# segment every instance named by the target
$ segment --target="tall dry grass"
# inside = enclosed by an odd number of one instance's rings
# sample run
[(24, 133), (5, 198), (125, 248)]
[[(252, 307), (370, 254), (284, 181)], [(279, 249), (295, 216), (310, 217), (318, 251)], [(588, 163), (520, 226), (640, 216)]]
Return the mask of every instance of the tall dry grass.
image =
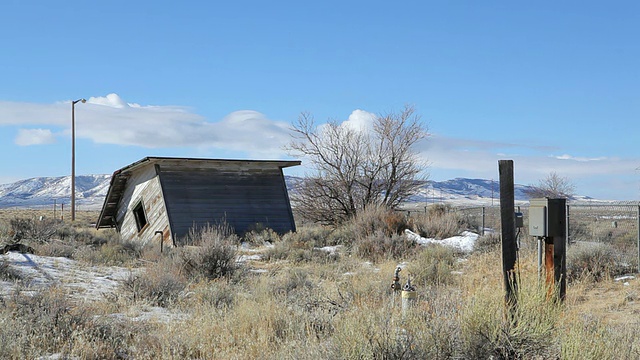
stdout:
[[(136, 270), (137, 278), (129, 279), (122, 288), (104, 298), (86, 302), (75, 301), (62, 287), (36, 292), (20, 291), (0, 298), (0, 357), (12, 359), (35, 358), (56, 354), (63, 358), (100, 359), (476, 359), (638, 359), (640, 350), (636, 337), (640, 324), (631, 316), (625, 321), (623, 315), (635, 308), (640, 287), (631, 283), (622, 294), (622, 284), (588, 281), (581, 277), (570, 284), (565, 304), (548, 299), (546, 288), (538, 283), (535, 252), (523, 248), (518, 263), (519, 294), (517, 308), (505, 308), (500, 249), (491, 238), (483, 250), (464, 256), (441, 246), (415, 247), (394, 256), (377, 256), (375, 262), (355, 250), (362, 240), (390, 241), (399, 235), (382, 235), (384, 230), (353, 237), (351, 245), (343, 242), (342, 255), (329, 261), (317, 259), (298, 261), (285, 254), (297, 250), (313, 252), (314, 247), (334, 243), (332, 236), (353, 230), (316, 228), (272, 240), (275, 246), (289, 244), (261, 262), (267, 273), (253, 273), (247, 264), (230, 263), (236, 256), (238, 239), (213, 231), (194, 235), (192, 253), (182, 253), (188, 249), (175, 249), (143, 259), (146, 265)], [(394, 271), (400, 262), (408, 262), (401, 274), (401, 282), (410, 272), (418, 294), (415, 305), (403, 314), (401, 296), (390, 289)], [(141, 309), (161, 312), (165, 317), (142, 318), (134, 316)], [(596, 296), (604, 303), (594, 308), (590, 299)], [(614, 311), (621, 315), (614, 323), (609, 317)], [(199, 270), (187, 270), (187, 263)], [(374, 250), (379, 254), (388, 250)]]

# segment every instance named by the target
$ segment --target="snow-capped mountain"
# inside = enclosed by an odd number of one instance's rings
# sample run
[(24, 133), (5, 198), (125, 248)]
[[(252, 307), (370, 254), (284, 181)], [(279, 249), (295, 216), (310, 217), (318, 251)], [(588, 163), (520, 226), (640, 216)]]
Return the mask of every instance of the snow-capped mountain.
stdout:
[[(441, 181), (427, 181), (421, 188), (418, 194), (412, 197), (411, 201), (418, 203), (448, 203), (454, 205), (498, 205), (500, 196), (498, 181), (479, 179), (457, 178), (451, 180)], [(515, 200), (523, 202), (528, 200), (527, 190), (532, 190), (530, 186), (515, 184), (514, 191)]]
[[(499, 201), (499, 182), (490, 180), (478, 179), (457, 178), (452, 180), (440, 181), (426, 181), (417, 194), (410, 201), (421, 204), (436, 203), (449, 203), (453, 205), (497, 205)], [(15, 207), (44, 207), (51, 206), (55, 203), (68, 205), (70, 201), (70, 176), (62, 177), (41, 177), (28, 179), (9, 184), (0, 185), (0, 208)], [(80, 209), (93, 210), (100, 209), (108, 190), (111, 175), (85, 175), (76, 177), (76, 203)], [(515, 185), (515, 200), (523, 202), (528, 200), (526, 192), (531, 187), (523, 185)], [(287, 185), (290, 188), (303, 179), (285, 175)]]
[[(0, 185), (0, 208), (15, 207), (42, 207), (51, 206), (54, 204), (70, 204), (71, 188), (71, 176), (65, 176), (63, 177), (39, 177), (22, 180), (9, 184)], [(75, 185), (76, 189), (76, 205), (81, 209), (100, 209), (109, 187), (110, 175), (84, 175), (76, 177)]]

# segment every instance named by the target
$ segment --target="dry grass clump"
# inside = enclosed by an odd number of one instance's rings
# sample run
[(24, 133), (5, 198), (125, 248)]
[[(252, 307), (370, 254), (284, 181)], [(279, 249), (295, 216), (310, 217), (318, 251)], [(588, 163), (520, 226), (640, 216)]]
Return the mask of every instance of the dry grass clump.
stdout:
[(374, 235), (381, 232), (386, 236), (391, 236), (395, 234), (400, 234), (403, 230), (407, 228), (407, 224), (405, 216), (386, 207), (378, 205), (371, 205), (358, 213), (342, 226), (347, 227), (355, 237), (362, 236)]
[(499, 250), (501, 247), (501, 235), (496, 232), (491, 232), (479, 237), (476, 242), (474, 247), (474, 251), (479, 252), (493, 252)]
[(340, 245), (347, 245), (352, 243), (354, 235), (348, 227), (339, 227), (335, 228), (327, 226), (317, 225), (310, 225), (297, 229), (296, 233), (287, 233), (281, 239), (296, 242), (302, 242), (309, 243), (314, 247), (320, 247)]
[(436, 204), (429, 207), (427, 213), (417, 213), (412, 217), (409, 225), (412, 230), (423, 237), (439, 239), (442, 239), (458, 235), (468, 228), (463, 216), (456, 212), (451, 211), (450, 206)]
[(183, 292), (188, 284), (187, 278), (183, 275), (168, 261), (164, 261), (159, 263), (149, 266), (143, 271), (136, 274), (132, 273), (129, 277), (122, 285), (125, 295), (134, 303), (142, 301), (150, 304), (154, 306), (166, 307), (174, 305), (179, 298), (183, 296)]
[(359, 257), (374, 262), (393, 259), (398, 260), (408, 258), (417, 251), (417, 243), (403, 235), (399, 235), (395, 234), (388, 236), (381, 232), (377, 232), (366, 236), (357, 237), (353, 245), (353, 253)]
[(40, 219), (32, 218), (15, 218), (10, 220), (10, 229), (9, 236), (11, 236), (11, 242), (16, 243), (25, 240), (41, 243), (47, 242), (55, 234), (57, 229), (61, 222), (57, 220), (45, 218)]
[(411, 278), (413, 283), (423, 288), (434, 286), (448, 285), (454, 283), (455, 277), (452, 273), (456, 268), (457, 262), (454, 249), (435, 244), (426, 247), (420, 251), (410, 263), (406, 270), (407, 273), (411, 274)]
[(72, 301), (62, 288), (54, 287), (34, 293), (17, 292), (3, 299), (0, 308), (0, 359), (27, 359), (48, 358), (53, 354), (62, 358), (103, 359), (143, 358), (146, 351), (157, 352), (145, 342), (152, 336), (149, 325), (143, 323), (123, 320), (113, 317), (96, 314), (94, 309)]
[(587, 244), (583, 243), (579, 243), (571, 246), (568, 251), (567, 258), (567, 276), (568, 280), (572, 281), (587, 277), (595, 281), (600, 281), (606, 279), (610, 279), (615, 276), (627, 273), (631, 270), (631, 266), (622, 260), (620, 255), (613, 246), (601, 243), (593, 243)]
[(124, 241), (111, 241), (98, 246), (85, 246), (77, 248), (72, 254), (71, 257), (77, 260), (86, 262), (93, 265), (129, 265), (134, 263), (141, 255), (142, 251), (140, 246), (136, 243)]
[(318, 249), (314, 245), (318, 239), (314, 237), (317, 233), (311, 231), (312, 237), (307, 237), (310, 233), (305, 232), (301, 233), (290, 233), (283, 236), (281, 241), (274, 244), (261, 253), (263, 260), (271, 262), (281, 260), (286, 260), (297, 264), (309, 262), (324, 263), (337, 261), (339, 258), (339, 253), (332, 253)]
[(2, 259), (0, 257), (0, 280), (5, 281), (17, 281), (22, 279), (22, 274), (17, 271), (11, 267), (10, 268), (9, 264)]
[(257, 246), (274, 243), (280, 240), (280, 235), (271, 229), (269, 228), (258, 227), (245, 233), (242, 238), (242, 241)]
[(567, 324), (559, 329), (558, 334), (562, 345), (560, 356), (563, 359), (571, 360), (592, 359), (611, 359), (630, 360), (640, 358), (640, 345), (637, 340), (637, 335), (640, 330), (640, 324), (636, 322), (626, 325), (611, 325), (604, 322), (595, 317), (586, 315)]
[(229, 227), (224, 225), (214, 226), (207, 226), (201, 229), (190, 231), (188, 242), (191, 246), (176, 248), (173, 255), (177, 260), (187, 277), (194, 278), (203, 278), (207, 279), (226, 278), (232, 277), (238, 268), (236, 261), (238, 238)]
[(131, 275), (123, 285), (124, 291), (128, 298), (134, 302), (143, 301), (148, 302), (156, 306), (166, 307), (175, 305), (179, 299), (185, 296), (185, 292), (190, 282), (233, 278), (239, 268), (236, 259), (238, 238), (223, 227), (215, 226), (208, 226), (197, 230), (192, 230), (189, 235), (188, 243), (193, 245), (167, 250), (166, 254), (157, 258), (157, 262), (150, 264), (143, 270)]
[(52, 288), (32, 295), (21, 293), (15, 293), (4, 302), (0, 314), (3, 325), (0, 331), (0, 358), (32, 358), (70, 346), (72, 336), (75, 330), (87, 322), (87, 315), (81, 311), (75, 311), (65, 294), (60, 288)]

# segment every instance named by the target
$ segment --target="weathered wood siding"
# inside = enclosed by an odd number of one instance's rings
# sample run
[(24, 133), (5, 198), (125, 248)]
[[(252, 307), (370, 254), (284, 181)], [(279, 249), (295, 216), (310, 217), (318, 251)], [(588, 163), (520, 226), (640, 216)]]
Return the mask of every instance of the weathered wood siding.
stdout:
[(230, 166), (212, 166), (191, 162), (188, 170), (179, 164), (160, 164), (160, 177), (172, 230), (178, 239), (186, 235), (193, 226), (212, 225), (224, 220), (232, 226), (236, 232), (241, 234), (259, 224), (280, 233), (295, 231), (295, 227), (282, 170), (278, 167), (266, 168), (259, 164), (245, 164)]
[[(119, 225), (122, 240), (139, 242), (145, 244), (150, 241), (160, 241), (160, 235), (155, 231), (163, 231), (162, 239), (166, 246), (172, 245), (170, 229), (161, 188), (154, 166), (150, 165), (139, 168), (131, 172), (131, 176), (127, 182), (127, 186), (120, 203), (118, 206), (117, 221)], [(147, 225), (139, 232), (137, 228), (136, 220), (133, 211), (134, 207), (142, 200), (147, 221)]]

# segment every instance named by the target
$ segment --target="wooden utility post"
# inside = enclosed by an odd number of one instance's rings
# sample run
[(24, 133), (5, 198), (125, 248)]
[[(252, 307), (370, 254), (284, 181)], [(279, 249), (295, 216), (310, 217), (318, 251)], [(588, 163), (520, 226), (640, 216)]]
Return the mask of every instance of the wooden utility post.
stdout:
[[(556, 294), (560, 301), (564, 300), (566, 292), (566, 265), (567, 231), (567, 212), (566, 199), (562, 198), (554, 199), (548, 198), (530, 199), (529, 220), (529, 235), (537, 237), (539, 241), (539, 272), (540, 274), (542, 263), (542, 252), (544, 257), (544, 266), (546, 274), (546, 284), (549, 298)], [(543, 251), (541, 246), (545, 246)]]
[(501, 222), (503, 275), (506, 295), (505, 300), (507, 305), (514, 309), (517, 304), (517, 295), (518, 287), (515, 267), (517, 256), (516, 229), (515, 228), (515, 214), (514, 175), (514, 169), (513, 160), (499, 160), (500, 192), (500, 202)]

